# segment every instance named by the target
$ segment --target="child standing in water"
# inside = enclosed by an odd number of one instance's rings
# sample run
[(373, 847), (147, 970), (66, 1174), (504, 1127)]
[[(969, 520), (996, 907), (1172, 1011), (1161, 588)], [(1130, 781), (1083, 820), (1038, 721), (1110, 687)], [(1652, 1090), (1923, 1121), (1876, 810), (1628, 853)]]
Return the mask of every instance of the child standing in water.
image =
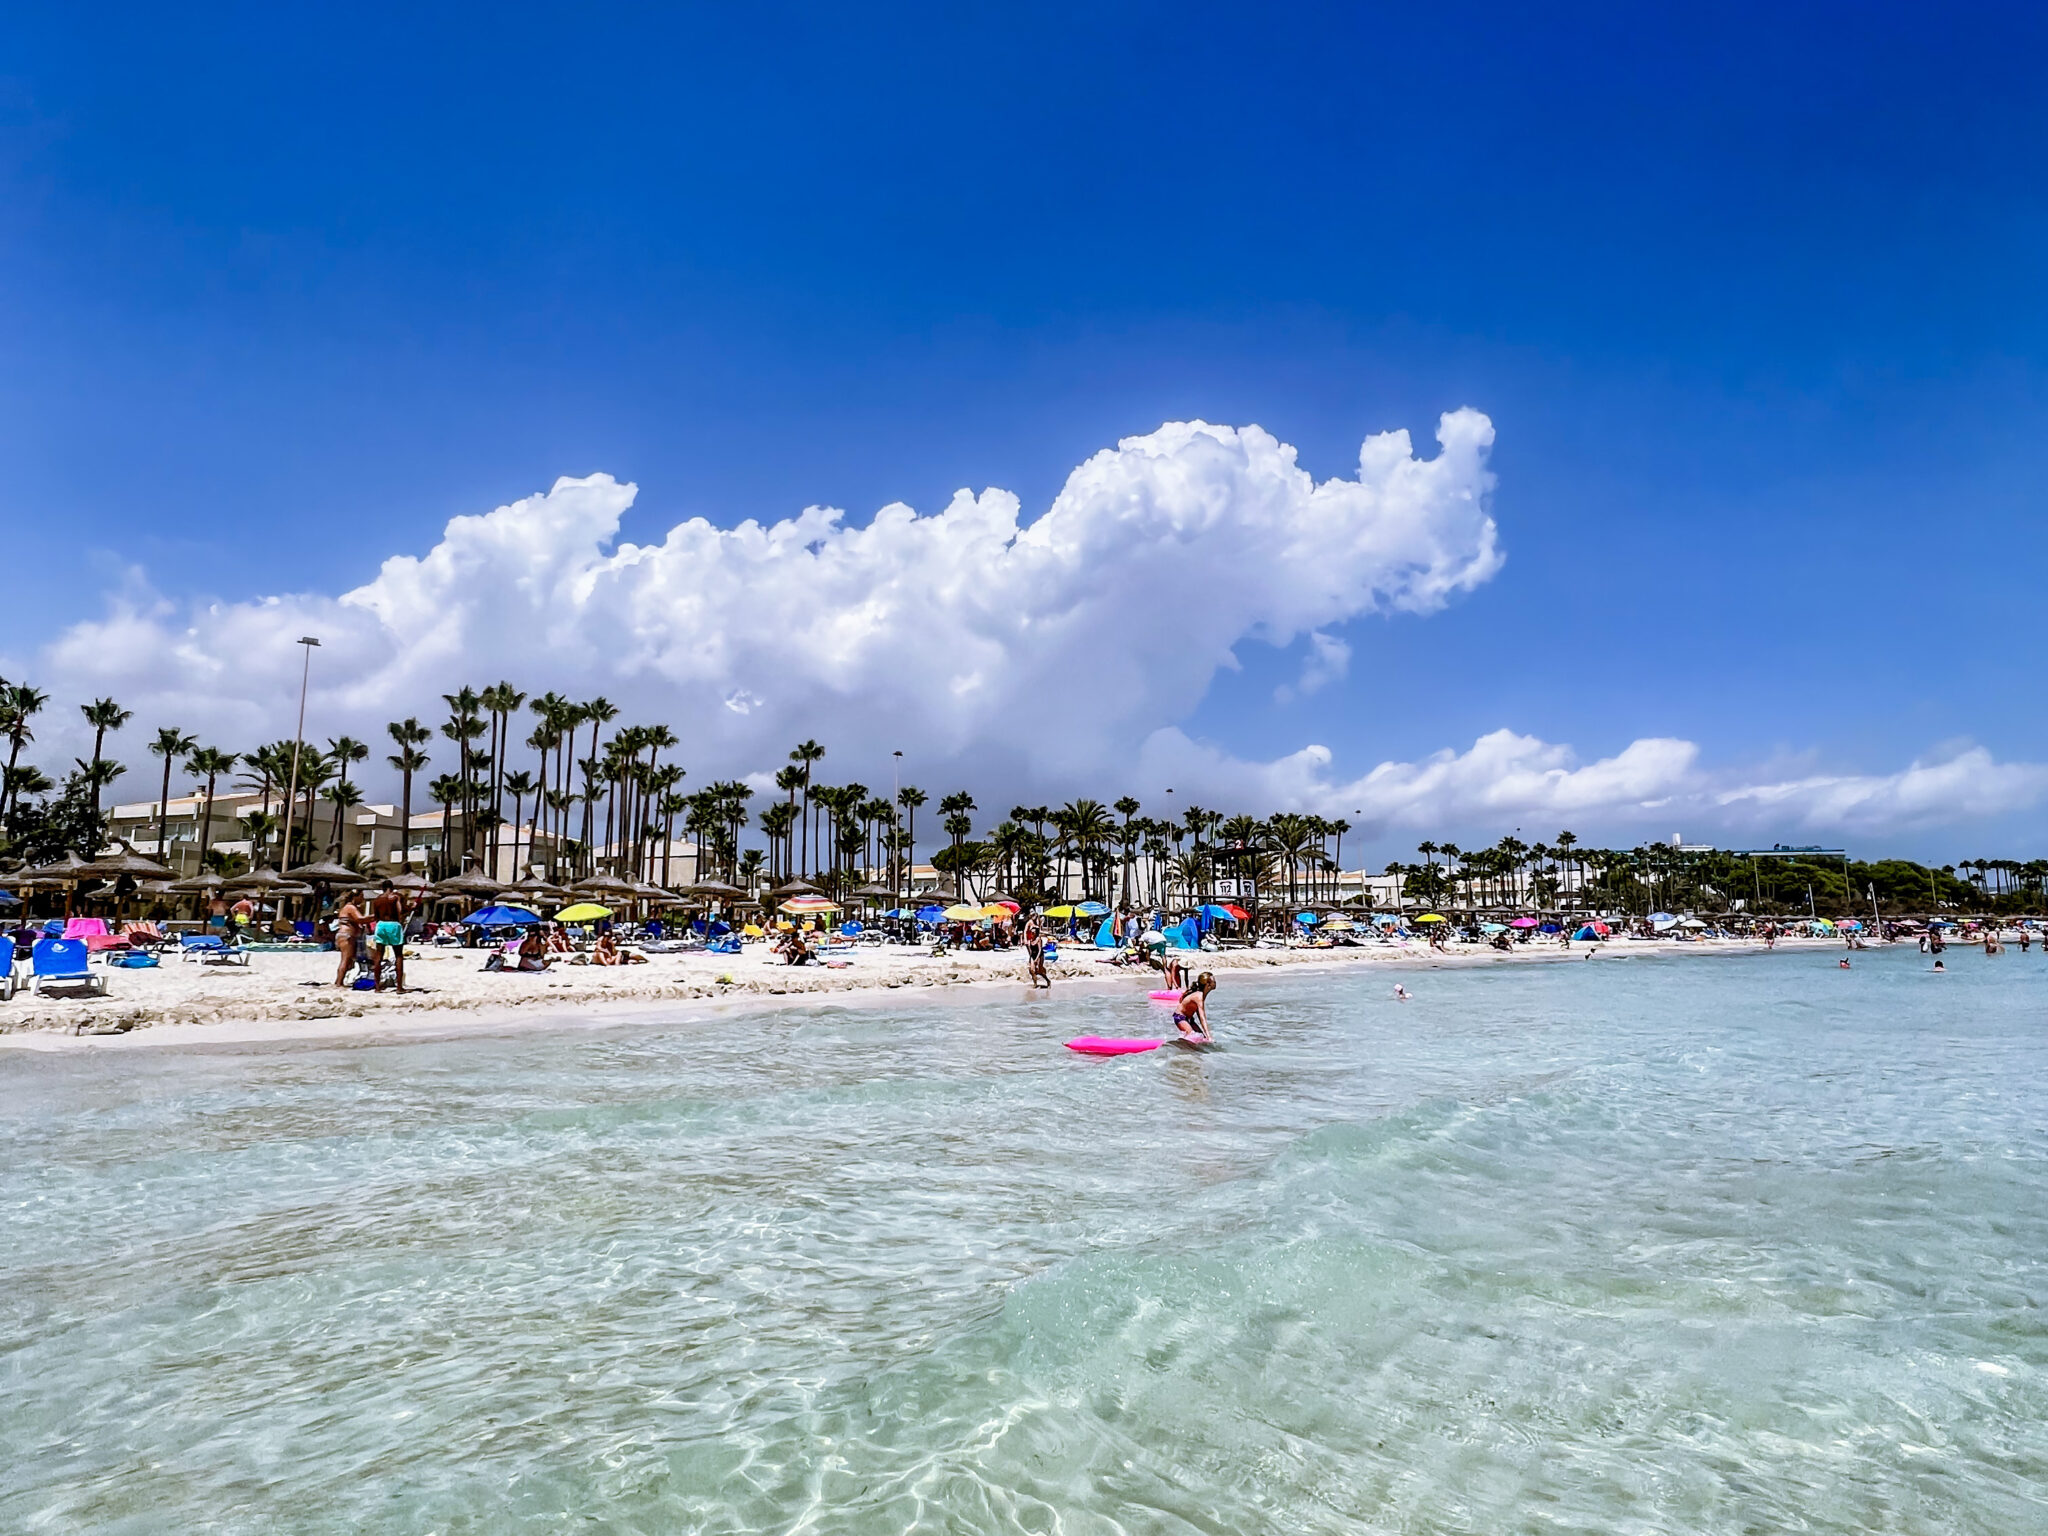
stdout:
[(1174, 1014), (1173, 1021), (1183, 1039), (1205, 1044), (1212, 1043), (1213, 1039), (1206, 1016), (1206, 997), (1216, 986), (1213, 973), (1203, 972), (1183, 994)]

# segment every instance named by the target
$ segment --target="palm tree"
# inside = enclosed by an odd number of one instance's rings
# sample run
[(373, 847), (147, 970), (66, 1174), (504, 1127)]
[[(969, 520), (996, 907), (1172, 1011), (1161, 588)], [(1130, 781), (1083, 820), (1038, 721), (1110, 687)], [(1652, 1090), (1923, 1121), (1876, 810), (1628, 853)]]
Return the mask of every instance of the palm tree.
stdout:
[(582, 765), (585, 777), (584, 815), (582, 841), (586, 852), (591, 848), (594, 830), (592, 822), (595, 806), (594, 786), (598, 774), (591, 765), (599, 761), (598, 739), (602, 727), (618, 717), (619, 709), (600, 696), (580, 706), (580, 718), (592, 726), (590, 755)]
[(928, 802), (926, 793), (914, 786), (904, 786), (897, 791), (896, 802), (906, 811), (907, 825), (905, 839), (903, 888), (907, 889), (915, 862), (915, 811)]
[(161, 727), (149, 748), (150, 752), (163, 758), (164, 762), (159, 807), (159, 837), (155, 856), (160, 864), (166, 856), (167, 808), (171, 774), (175, 760), (192, 751), (197, 745), (196, 738), (185, 735), (174, 727)]
[(521, 769), (504, 776), (500, 784), (501, 791), (514, 795), (515, 806), (512, 821), (512, 869), (515, 875), (520, 867), (519, 854), (521, 823), (521, 810), (527, 797), (534, 794), (538, 786), (535, 776), (525, 770)]
[(801, 775), (799, 787), (804, 791), (804, 804), (802, 818), (802, 837), (799, 876), (807, 872), (810, 844), (810, 816), (811, 796), (810, 787), (814, 765), (825, 756), (825, 748), (814, 740), (808, 739), (789, 752), (789, 761)]
[(17, 762), (22, 746), (35, 738), (29, 722), (47, 703), (48, 695), (25, 684), (12, 684), (0, 696), (0, 730), (6, 731), (10, 744), (4, 784), (0, 784), (0, 816), (10, 816), (18, 802), (22, 782), (17, 773)]
[[(502, 817), (502, 796), (505, 760), (509, 745), (509, 717), (523, 705), (526, 696), (509, 682), (503, 681), (481, 691), (481, 705), (490, 713), (492, 772), (490, 808)], [(493, 871), (497, 866), (497, 848), (494, 840), (491, 857)], [(514, 827), (516, 839), (516, 817)]]
[(443, 774), (432, 779), (426, 789), (430, 798), (442, 808), (442, 828), (439, 846), (440, 856), (440, 878), (447, 878), (456, 872), (456, 866), (451, 865), (453, 811), (468, 787), (459, 775)]
[[(86, 721), (95, 729), (94, 745), (91, 762), (95, 770), (103, 760), (104, 738), (109, 731), (121, 729), (132, 717), (132, 711), (123, 710), (112, 698), (101, 698), (88, 705), (79, 706)], [(110, 783), (115, 774), (100, 776), (96, 771), (88, 776), (93, 786), (93, 813), (96, 819), (101, 810), (100, 791), (105, 783)]]
[(399, 851), (402, 871), (410, 870), (410, 804), (414, 775), (428, 766), (429, 758), (420, 748), (432, 738), (432, 732), (412, 716), (403, 720), (387, 723), (387, 734), (399, 750), (387, 757), (387, 763), (402, 774), (402, 789), (399, 810), (401, 825)]
[(361, 789), (343, 777), (327, 789), (326, 796), (333, 808), (333, 833), (330, 856), (338, 862), (344, 862), (350, 856), (345, 849), (346, 812), (364, 801)]
[(205, 776), (204, 807), (200, 828), (200, 862), (203, 867), (209, 849), (216, 784), (219, 777), (232, 772), (239, 755), (209, 747), (195, 750), (185, 765), (185, 771), (193, 776)]

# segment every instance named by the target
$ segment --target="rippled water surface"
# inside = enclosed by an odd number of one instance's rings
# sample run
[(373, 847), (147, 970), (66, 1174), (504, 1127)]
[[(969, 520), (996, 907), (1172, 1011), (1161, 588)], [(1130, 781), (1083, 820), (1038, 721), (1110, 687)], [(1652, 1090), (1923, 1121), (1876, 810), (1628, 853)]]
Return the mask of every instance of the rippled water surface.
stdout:
[(1142, 1032), (1158, 1011), (1132, 995), (930, 999), (396, 1045), (0, 1056), (0, 1529), (146, 1531), (1985, 1532), (2048, 1530), (2048, 959), (1961, 952), (1939, 979), (1921, 956), (1805, 954), (1411, 973), (1403, 1006), (1385, 973), (1226, 981), (1215, 1009), (1226, 1050), (1084, 1060), (1058, 1047), (1071, 1034)]

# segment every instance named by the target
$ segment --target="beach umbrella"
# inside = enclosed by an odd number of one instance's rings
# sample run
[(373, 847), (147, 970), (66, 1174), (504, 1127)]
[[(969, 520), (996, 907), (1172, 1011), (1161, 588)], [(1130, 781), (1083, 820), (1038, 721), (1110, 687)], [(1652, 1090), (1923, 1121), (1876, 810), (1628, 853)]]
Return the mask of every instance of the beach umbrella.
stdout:
[(1513, 919), (1508, 926), (1515, 929), (1524, 929), (1535, 928), (1539, 926), (1539, 920), (1533, 917), (1525, 916)]
[(228, 880), (227, 889), (239, 893), (253, 893), (268, 896), (274, 894), (310, 894), (310, 887), (289, 879), (273, 867), (265, 866)]
[(1013, 899), (999, 896), (990, 898), (988, 905), (992, 908), (1001, 908), (1011, 915), (1015, 915), (1021, 912), (1022, 908), (1021, 904)]
[(1078, 916), (1077, 909), (1072, 904), (1053, 906), (1047, 910), (1045, 915), (1054, 918)]
[(320, 861), (289, 869), (284, 872), (287, 878), (323, 885), (360, 885), (372, 882), (371, 878), (353, 869), (332, 861)]
[(914, 894), (921, 901), (928, 904), (946, 905), (960, 901), (961, 897), (956, 888), (940, 886), (931, 890)]
[(1201, 915), (1214, 919), (1235, 921), (1239, 919), (1232, 908), (1216, 904), (1206, 904), (1200, 910)]
[(769, 890), (766, 894), (772, 898), (822, 894), (820, 888), (803, 879), (794, 878)]
[(1490, 934), (1498, 933), (1506, 931), (1503, 925), (1494, 923), (1482, 923), (1480, 926), (1482, 932)]
[(1316, 926), (1320, 920), (1314, 912), (1300, 912), (1295, 915), (1295, 922), (1300, 925), (1307, 926)]
[(1540, 925), (1539, 931), (1548, 934), (1558, 933), (1562, 931), (1561, 926), (1554, 922), (1545, 922)]
[(900, 894), (894, 889), (871, 883), (856, 888), (851, 894), (864, 899), (893, 900)]
[(924, 923), (933, 923), (939, 921), (943, 913), (943, 908), (934, 904), (921, 907), (914, 913), (917, 920)]
[(84, 877), (78, 873), (88, 863), (74, 852), (68, 851), (61, 858), (44, 865), (22, 870), (12, 877), (20, 887), (29, 888), (40, 886), (75, 886)]
[(734, 899), (746, 898), (749, 893), (744, 889), (731, 883), (715, 880), (695, 882), (683, 888), (684, 893), (690, 895)]
[(1709, 925), (1703, 921), (1693, 917), (1688, 917), (1680, 922), (1677, 926), (1690, 930), (1706, 929)]
[(1249, 913), (1244, 909), (1234, 904), (1225, 903), (1222, 908), (1234, 921), (1243, 922), (1249, 920)]
[(655, 903), (676, 904), (683, 900), (680, 896), (647, 880), (635, 879), (629, 883), (635, 895), (640, 899)]
[(518, 926), (533, 924), (539, 921), (538, 915), (522, 907), (503, 905), (491, 905), (481, 909), (460, 920), (463, 925), (485, 927)]
[(117, 854), (99, 857), (76, 866), (75, 877), (81, 879), (96, 878), (109, 880), (132, 878), (137, 880), (174, 878), (174, 871), (155, 861), (136, 853), (132, 847), (123, 842)]
[(1433, 913), (1425, 913), (1418, 917), (1417, 921), (1421, 923), (1441, 923), (1447, 921), (1443, 916)]
[[(569, 895), (567, 889), (541, 878), (535, 877), (519, 882), (509, 890), (509, 894), (516, 894), (522, 897), (532, 897), (543, 901), (557, 899)], [(402, 878), (418, 879), (410, 876)]]
[(797, 915), (806, 914), (816, 914), (841, 910), (839, 904), (821, 896), (800, 896), (781, 903), (779, 910), (787, 914)]
[(971, 921), (980, 919), (984, 915), (983, 910), (979, 907), (963, 903), (957, 903), (944, 909), (943, 916), (947, 921)]
[(1081, 916), (1103, 916), (1108, 914), (1109, 908), (1103, 903), (1093, 900), (1085, 900), (1075, 905), (1075, 912)]
[(207, 871), (200, 874), (171, 882), (168, 889), (177, 893), (209, 895), (224, 889), (226, 880), (216, 872)]
[(579, 923), (608, 918), (613, 915), (611, 909), (594, 903), (580, 902), (555, 912), (554, 921), (569, 923)]
[(1340, 930), (1347, 931), (1355, 929), (1356, 925), (1351, 920), (1341, 917), (1332, 917), (1324, 922), (1322, 926), (1325, 931)]
[(485, 898), (495, 896), (505, 889), (504, 885), (476, 871), (469, 871), (441, 881), (428, 888), (436, 896), (471, 896)]

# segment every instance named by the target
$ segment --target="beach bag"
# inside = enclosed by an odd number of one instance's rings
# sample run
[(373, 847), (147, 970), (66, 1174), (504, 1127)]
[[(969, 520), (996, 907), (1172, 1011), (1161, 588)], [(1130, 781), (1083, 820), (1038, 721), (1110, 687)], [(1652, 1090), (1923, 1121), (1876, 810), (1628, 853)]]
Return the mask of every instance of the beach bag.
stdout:
[(154, 956), (140, 952), (132, 952), (110, 958), (107, 963), (111, 966), (123, 968), (153, 968), (158, 966), (159, 962)]
[(354, 990), (374, 990), (376, 985), (376, 979), (372, 976), (365, 975), (356, 977), (351, 985)]

